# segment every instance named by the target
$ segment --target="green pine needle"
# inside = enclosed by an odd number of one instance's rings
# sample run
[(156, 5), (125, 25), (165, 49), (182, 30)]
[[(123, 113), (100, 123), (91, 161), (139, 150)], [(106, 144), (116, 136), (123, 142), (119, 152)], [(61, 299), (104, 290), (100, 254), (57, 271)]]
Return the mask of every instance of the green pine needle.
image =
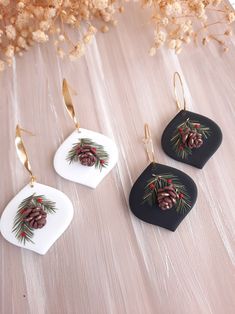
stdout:
[[(180, 129), (178, 128), (182, 128), (183, 131), (188, 128), (191, 130), (195, 130), (196, 129), (199, 134), (202, 134), (203, 138), (206, 139), (211, 135), (211, 132), (209, 128), (195, 121), (192, 121), (188, 118), (187, 120), (179, 125), (178, 126), (174, 132), (171, 141), (173, 145), (173, 148), (177, 155), (179, 157), (183, 159), (187, 159), (189, 155), (193, 154), (192, 153), (192, 149), (186, 146), (182, 146), (182, 139), (181, 135), (178, 130)], [(199, 124), (200, 126), (199, 128), (195, 128), (195, 124), (196, 125)]]
[[(55, 202), (53, 202), (49, 200), (43, 195), (35, 195), (35, 193), (34, 193), (22, 201), (18, 207), (18, 209), (15, 217), (13, 226), (12, 231), (15, 235), (19, 242), (24, 244), (25, 246), (26, 242), (29, 242), (34, 243), (32, 239), (34, 235), (34, 228), (31, 228), (28, 223), (24, 221), (24, 213), (23, 211), (28, 208), (39, 206), (48, 214), (56, 213), (54, 212), (58, 209), (55, 208)], [(38, 201), (40, 198), (40, 202)]]
[(100, 169), (100, 171), (104, 168), (108, 166), (109, 158), (109, 154), (105, 151), (103, 146), (98, 144), (87, 138), (81, 138), (83, 139), (79, 139), (78, 143), (73, 144), (73, 145), (66, 158), (66, 160), (70, 163), (79, 161), (79, 156), (77, 153), (78, 148), (83, 147), (81, 146), (87, 145), (91, 147), (96, 149), (97, 150), (93, 153), (96, 158), (95, 167)]
[[(153, 174), (151, 179), (148, 180), (144, 190), (143, 201), (143, 203), (147, 202), (150, 206), (153, 206), (158, 204), (157, 197), (158, 190), (163, 188), (169, 185), (170, 184), (166, 181), (170, 179), (173, 181), (171, 183), (174, 187), (176, 191), (177, 195), (183, 194), (184, 198), (178, 198), (174, 207), (177, 213), (181, 213), (183, 214), (190, 210), (191, 206), (190, 198), (184, 185), (182, 185), (177, 177), (171, 174)], [(149, 187), (153, 185), (154, 185), (154, 189), (153, 189)]]

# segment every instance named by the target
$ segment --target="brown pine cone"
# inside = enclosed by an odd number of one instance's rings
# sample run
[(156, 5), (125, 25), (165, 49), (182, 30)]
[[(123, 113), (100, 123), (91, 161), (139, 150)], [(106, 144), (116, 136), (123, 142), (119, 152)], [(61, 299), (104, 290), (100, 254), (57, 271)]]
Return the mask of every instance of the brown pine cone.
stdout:
[(202, 134), (199, 133), (195, 130), (194, 130), (190, 132), (187, 139), (187, 146), (192, 149), (193, 148), (197, 148), (201, 147), (201, 146), (203, 143)]
[(47, 213), (40, 207), (31, 207), (33, 208), (28, 208), (23, 211), (24, 217), (24, 221), (27, 222), (30, 227), (34, 229), (39, 229), (45, 226), (46, 225), (46, 221)]
[(159, 207), (163, 210), (171, 209), (176, 202), (178, 197), (178, 196), (174, 187), (171, 183), (170, 185), (160, 189), (158, 189), (157, 194), (157, 198)]
[(97, 159), (95, 153), (95, 149), (92, 147), (88, 145), (84, 145), (79, 147), (78, 146), (77, 153), (78, 157), (82, 165), (91, 167), (92, 166), (95, 164)]
[(191, 128), (187, 128), (183, 131), (182, 131), (181, 135), (182, 141), (183, 144), (187, 145), (187, 140), (191, 130), (189, 129)]
[(191, 130), (188, 128), (181, 134), (182, 142), (183, 144), (191, 149), (196, 148), (200, 148), (203, 143), (202, 134), (198, 133), (197, 130)]

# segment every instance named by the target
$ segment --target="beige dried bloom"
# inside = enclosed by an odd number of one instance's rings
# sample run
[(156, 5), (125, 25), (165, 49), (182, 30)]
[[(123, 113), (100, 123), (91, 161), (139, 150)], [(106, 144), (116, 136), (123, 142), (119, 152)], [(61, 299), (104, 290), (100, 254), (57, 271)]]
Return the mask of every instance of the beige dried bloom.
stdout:
[(39, 25), (40, 29), (44, 32), (48, 31), (50, 29), (52, 21), (50, 20), (44, 20), (40, 22)]
[[(39, 44), (47, 42), (51, 36), (56, 50), (60, 58), (67, 56), (72, 60), (80, 57), (84, 54), (86, 46), (91, 42), (98, 30), (104, 33), (117, 24), (116, 13), (124, 12), (124, 2), (120, 0), (29, 0), (0, 0), (0, 68), (1, 72), (7, 65), (11, 66), (13, 57), (16, 55), (22, 56), (24, 52), (32, 47), (37, 43)], [(165, 45), (179, 54), (183, 47), (191, 42), (197, 42), (201, 41), (203, 45), (212, 40), (216, 41), (227, 52), (227, 46), (225, 40), (229, 38), (232, 34), (231, 25), (235, 20), (235, 12), (227, 5), (225, 0), (142, 0), (143, 6), (148, 8), (152, 14), (151, 20), (154, 24), (154, 38), (149, 53), (152, 56), (156, 54), (157, 49)], [(76, 39), (71, 39), (67, 32), (68, 28), (67, 25), (78, 31)], [(219, 31), (213, 32), (214, 27), (218, 26)], [(209, 14), (213, 11), (213, 15)]]
[(10, 59), (14, 57), (14, 55), (15, 47), (12, 45), (8, 45), (6, 48), (5, 54), (8, 59)]
[(5, 27), (6, 31), (6, 35), (9, 40), (15, 40), (16, 36), (16, 30), (14, 26), (12, 25), (8, 25)]
[(17, 5), (18, 10), (19, 9), (23, 9), (25, 6), (24, 2), (18, 2)]
[(26, 50), (28, 49), (28, 46), (26, 41), (25, 38), (21, 37), (22, 36), (19, 36), (17, 41), (18, 47), (22, 48)]
[(166, 39), (166, 33), (163, 31), (155, 31), (154, 37), (154, 41), (157, 47), (159, 47), (165, 43)]
[[(201, 41), (205, 45), (205, 38), (216, 41), (220, 45), (224, 51), (227, 51), (226, 41), (220, 39), (224, 36), (227, 36), (231, 33), (226, 33), (227, 26), (235, 21), (235, 12), (227, 4), (225, 0), (171, 0), (142, 0), (142, 5), (152, 11), (152, 19), (155, 31), (154, 34), (154, 47), (158, 48), (166, 44), (170, 50), (171, 48), (178, 54), (182, 49), (184, 44), (188, 44), (192, 41), (197, 42)], [(150, 51), (154, 51), (152, 47)]]
[(77, 44), (74, 48), (74, 49), (70, 51), (69, 56), (69, 57), (71, 61), (75, 61), (78, 57), (82, 57), (80, 56), (84, 55), (85, 49), (85, 47), (83, 43), (77, 43)]
[(93, 3), (94, 7), (100, 10), (103, 10), (107, 8), (108, 6), (108, 0), (93, 0)]
[[(52, 35), (58, 56), (61, 57), (68, 56), (72, 61), (84, 54), (86, 45), (90, 43), (94, 37), (97, 31), (96, 23), (99, 28), (103, 25), (102, 31), (108, 31), (109, 27), (117, 24), (114, 14), (122, 12), (121, 8), (122, 0), (37, 0), (33, 1), (29, 0), (0, 0), (0, 66), (2, 71), (6, 65), (12, 65), (12, 58), (16, 55), (22, 56), (24, 52), (37, 43), (41, 44), (47, 42)], [(67, 25), (79, 30), (75, 43), (68, 35), (66, 25)]]
[(44, 43), (44, 42), (48, 41), (49, 38), (47, 34), (44, 32), (40, 30), (39, 30), (32, 32), (32, 39), (36, 42), (40, 43)]

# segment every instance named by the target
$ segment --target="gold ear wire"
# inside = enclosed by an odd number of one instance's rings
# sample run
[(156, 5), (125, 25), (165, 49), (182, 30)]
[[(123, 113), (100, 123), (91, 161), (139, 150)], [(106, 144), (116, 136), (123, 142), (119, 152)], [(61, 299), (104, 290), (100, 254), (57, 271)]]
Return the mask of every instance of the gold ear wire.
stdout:
[(144, 126), (144, 137), (143, 141), (145, 145), (147, 156), (150, 163), (155, 162), (156, 162), (155, 157), (154, 149), (152, 140), (151, 136), (151, 132), (148, 124), (146, 123)]
[[(186, 110), (186, 102), (185, 97), (183, 84), (180, 74), (177, 72), (175, 72), (174, 75), (173, 83), (174, 87), (174, 90), (176, 101), (177, 106), (179, 110)], [(181, 87), (181, 89), (183, 97), (183, 107), (179, 99), (178, 93), (177, 90), (176, 82), (177, 78), (179, 80)]]
[(69, 86), (66, 79), (63, 79), (63, 84), (62, 89), (65, 105), (67, 110), (75, 125), (76, 129), (78, 129), (79, 131), (80, 126), (79, 122), (77, 120), (76, 116), (75, 111), (72, 100), (69, 90)]
[(22, 139), (21, 133), (22, 131), (27, 133), (31, 135), (31, 136), (35, 136), (32, 133), (22, 128), (21, 129), (19, 125), (16, 126), (15, 137), (15, 142), (17, 154), (21, 162), (30, 175), (30, 186), (33, 187), (35, 180), (36, 182), (36, 177), (33, 175), (27, 152), (25, 148), (24, 143)]

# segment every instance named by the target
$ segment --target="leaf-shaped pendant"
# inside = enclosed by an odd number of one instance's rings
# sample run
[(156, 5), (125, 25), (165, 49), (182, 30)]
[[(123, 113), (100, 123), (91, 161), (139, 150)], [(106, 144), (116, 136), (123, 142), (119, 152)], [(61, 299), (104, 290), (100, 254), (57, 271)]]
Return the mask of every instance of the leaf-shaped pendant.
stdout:
[(167, 126), (163, 133), (161, 143), (162, 143), (162, 147), (166, 154), (174, 159), (196, 167), (201, 169), (210, 158), (216, 151), (222, 142), (222, 132), (218, 125), (210, 119), (204, 116), (185, 110), (181, 110)]
[(73, 217), (73, 207), (71, 202), (67, 196), (59, 190), (39, 183), (34, 183), (33, 187), (27, 185), (9, 202), (2, 214), (0, 224), (0, 230), (4, 238), (11, 243), (17, 246), (31, 250), (43, 255), (46, 253), (56, 240), (60, 237), (70, 224)]
[(118, 153), (116, 145), (111, 139), (99, 133), (81, 128), (79, 130), (75, 130), (61, 145), (56, 152), (54, 159), (54, 168), (58, 174), (66, 179), (88, 186), (95, 189), (97, 186), (112, 169), (118, 161)]
[(197, 195), (197, 188), (193, 180), (183, 172), (171, 167), (152, 162), (142, 173), (134, 184), (130, 193), (129, 202), (131, 210), (138, 218), (146, 222), (174, 231), (193, 207), (196, 201)]

